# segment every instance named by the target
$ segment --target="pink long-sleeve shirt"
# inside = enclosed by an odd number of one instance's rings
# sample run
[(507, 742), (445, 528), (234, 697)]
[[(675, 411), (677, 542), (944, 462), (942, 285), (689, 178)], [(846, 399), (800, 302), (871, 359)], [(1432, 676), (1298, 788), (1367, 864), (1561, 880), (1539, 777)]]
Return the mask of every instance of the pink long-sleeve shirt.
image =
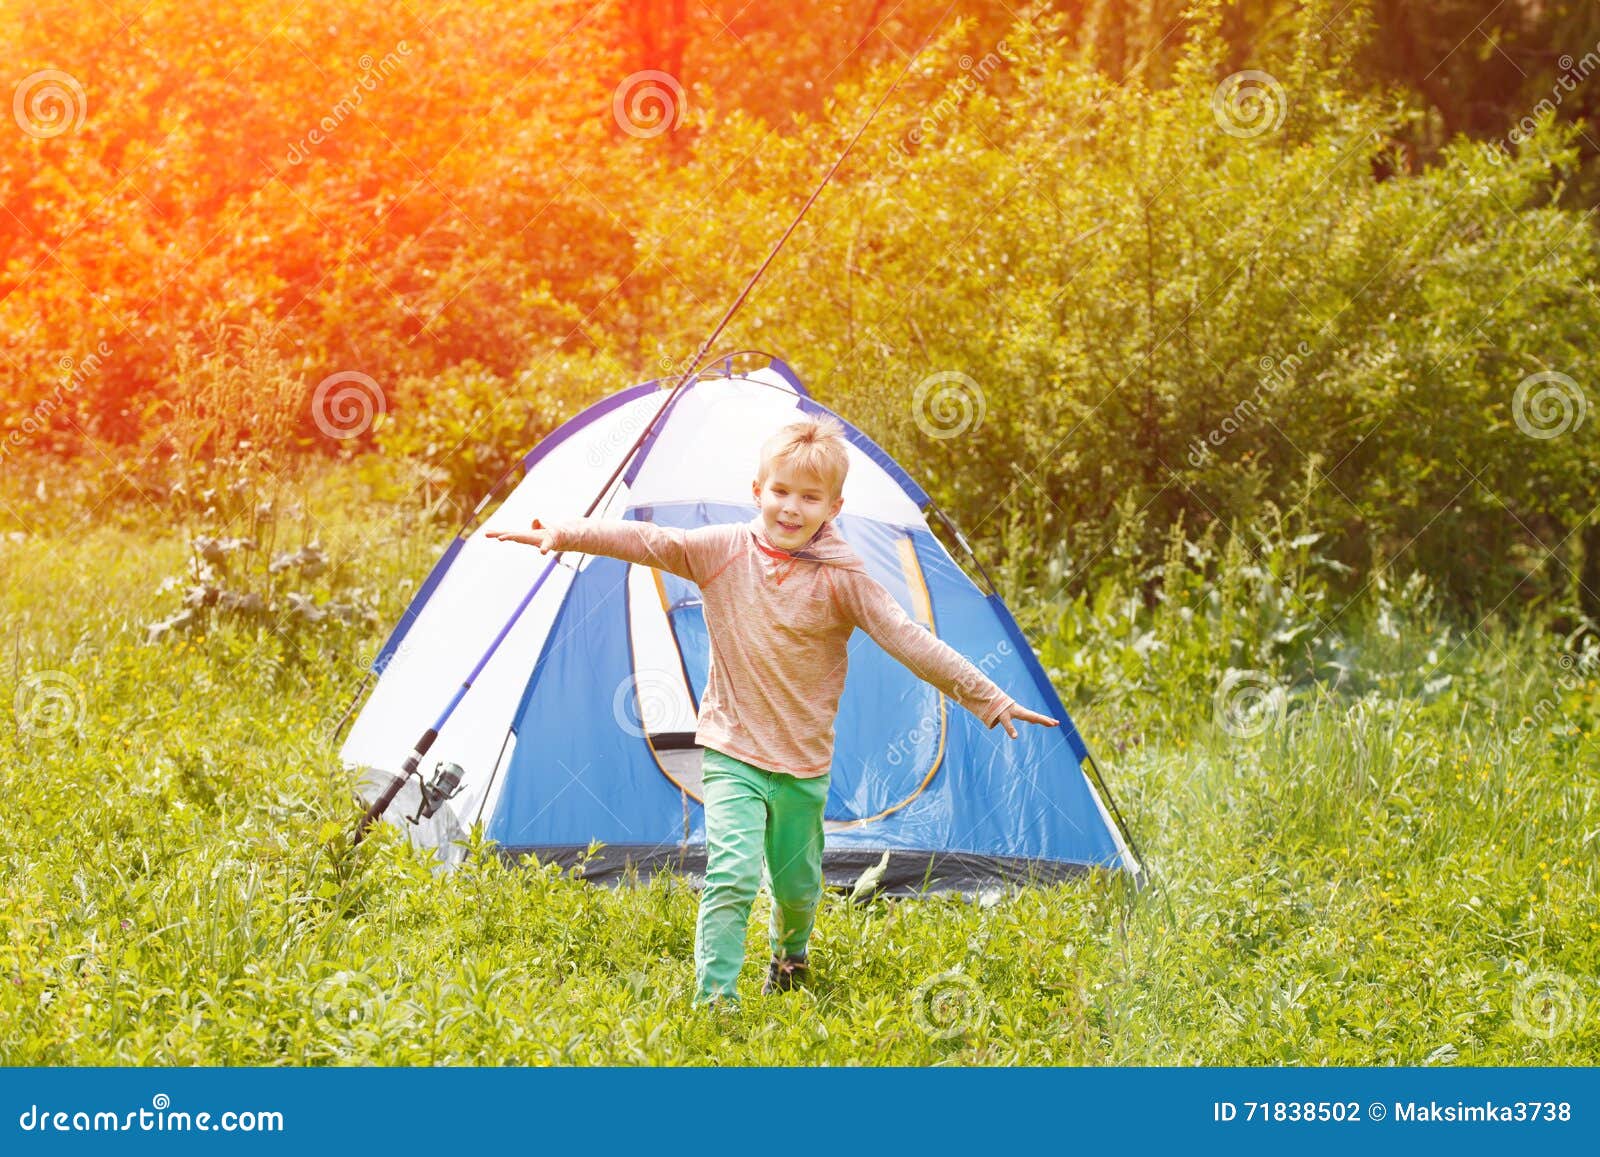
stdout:
[(848, 639), (858, 626), (905, 666), (993, 727), (1012, 699), (962, 655), (908, 616), (889, 591), (872, 577), (830, 520), (800, 551), (790, 552), (772, 545), (759, 514), (747, 523), (718, 524), (684, 530), (641, 521), (574, 518), (553, 525), (553, 549), (612, 557), (670, 572), (699, 586), (710, 639), (711, 668), (698, 719), (695, 741), (766, 770), (809, 779), (830, 771), (834, 742), (834, 722), (845, 682)]

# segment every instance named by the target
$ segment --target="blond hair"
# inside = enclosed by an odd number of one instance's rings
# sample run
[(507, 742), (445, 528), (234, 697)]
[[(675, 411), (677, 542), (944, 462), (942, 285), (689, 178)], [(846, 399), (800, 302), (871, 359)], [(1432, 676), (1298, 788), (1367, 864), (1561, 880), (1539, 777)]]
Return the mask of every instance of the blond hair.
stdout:
[(829, 415), (818, 415), (785, 426), (764, 443), (761, 452), (757, 481), (764, 486), (771, 469), (778, 464), (788, 465), (798, 472), (811, 474), (820, 478), (836, 499), (841, 495), (849, 464), (843, 426)]

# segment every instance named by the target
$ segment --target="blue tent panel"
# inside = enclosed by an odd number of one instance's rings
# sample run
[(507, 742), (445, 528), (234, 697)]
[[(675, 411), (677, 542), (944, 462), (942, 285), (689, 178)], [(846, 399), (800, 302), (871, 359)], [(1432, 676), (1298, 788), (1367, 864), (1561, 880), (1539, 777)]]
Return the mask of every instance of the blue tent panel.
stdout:
[[(682, 794), (658, 768), (625, 700), (632, 692), (633, 671), (626, 613), (626, 562), (598, 556), (575, 577), (514, 716), (515, 748), (502, 774), (505, 782), (486, 834), (510, 849), (589, 844), (591, 839), (619, 845), (674, 845), (684, 838)], [(697, 814), (688, 835), (697, 842), (704, 842)]]

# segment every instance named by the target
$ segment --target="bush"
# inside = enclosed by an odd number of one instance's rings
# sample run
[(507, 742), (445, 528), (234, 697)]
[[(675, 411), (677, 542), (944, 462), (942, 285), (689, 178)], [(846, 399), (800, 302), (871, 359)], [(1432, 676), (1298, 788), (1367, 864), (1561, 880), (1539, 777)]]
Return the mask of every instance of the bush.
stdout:
[(411, 378), (401, 384), (387, 420), (376, 433), (377, 448), (387, 460), (387, 493), (396, 496), (403, 492), (417, 493), (439, 517), (452, 524), (462, 521), (489, 489), (519, 463), (540, 440), (587, 405), (636, 382), (615, 360), (594, 356), (556, 354), (513, 376), (501, 376), (472, 361), (432, 378)]

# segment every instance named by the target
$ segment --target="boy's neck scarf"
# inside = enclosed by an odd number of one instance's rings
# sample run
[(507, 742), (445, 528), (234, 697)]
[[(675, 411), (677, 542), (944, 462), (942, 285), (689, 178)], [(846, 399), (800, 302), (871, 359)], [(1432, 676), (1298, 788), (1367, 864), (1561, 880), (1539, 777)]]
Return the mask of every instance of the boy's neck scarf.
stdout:
[(767, 535), (763, 517), (759, 513), (747, 524), (758, 547), (765, 555), (775, 560), (775, 569), (781, 571), (779, 581), (788, 575), (799, 562), (810, 562), (853, 569), (864, 569), (863, 565), (830, 519), (825, 521), (805, 544), (793, 551), (775, 546)]

